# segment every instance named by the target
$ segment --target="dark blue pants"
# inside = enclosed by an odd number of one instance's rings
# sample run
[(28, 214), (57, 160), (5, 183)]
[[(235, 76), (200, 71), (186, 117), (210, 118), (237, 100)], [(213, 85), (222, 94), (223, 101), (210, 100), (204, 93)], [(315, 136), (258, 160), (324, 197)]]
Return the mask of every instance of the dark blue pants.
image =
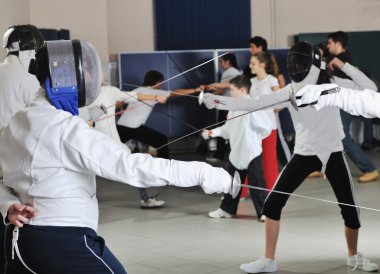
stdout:
[[(89, 228), (73, 227), (39, 226), (25, 225), (19, 231), (18, 245), (21, 257), (24, 263), (33, 271), (39, 274), (82, 274), (86, 273), (97, 274), (108, 274), (112, 273), (119, 274), (126, 274), (126, 272), (121, 264), (105, 245), (104, 239), (97, 235), (96, 232)], [(6, 227), (5, 241), (6, 251), (6, 274), (30, 274), (16, 254), (12, 260), (12, 233), (14, 228), (13, 224)]]

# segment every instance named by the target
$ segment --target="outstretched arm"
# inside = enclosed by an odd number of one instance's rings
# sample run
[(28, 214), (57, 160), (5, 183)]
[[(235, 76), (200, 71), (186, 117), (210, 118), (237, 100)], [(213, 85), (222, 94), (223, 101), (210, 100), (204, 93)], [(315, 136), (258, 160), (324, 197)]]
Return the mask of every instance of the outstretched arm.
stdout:
[(142, 154), (138, 153), (132, 154), (120, 143), (105, 135), (90, 129), (84, 125), (83, 121), (76, 119), (72, 119), (67, 126), (62, 141), (62, 163), (66, 168), (80, 172), (92, 173), (102, 177), (140, 187), (172, 185), (182, 187), (201, 186), (205, 193), (232, 193), (232, 178), (223, 168), (215, 168), (208, 164), (201, 162), (187, 162), (157, 158), (154, 158), (147, 154)]
[(321, 92), (336, 86), (335, 84), (325, 84), (323, 85), (307, 85), (297, 93), (297, 97), (301, 97), (297, 101), (297, 105), (310, 104), (317, 110), (327, 106), (337, 107), (353, 115), (359, 115), (370, 118), (380, 117), (380, 94), (372, 90), (366, 89), (362, 91), (345, 88), (340, 88), (340, 92), (325, 95), (321, 97)]
[(252, 111), (257, 109), (272, 108), (278, 108), (287, 107), (289, 102), (289, 86), (287, 86), (282, 89), (272, 94), (262, 96), (253, 98), (249, 98), (245, 99), (223, 96), (219, 96), (208, 93), (203, 95), (203, 103), (210, 109), (214, 108), (224, 110), (229, 110)]

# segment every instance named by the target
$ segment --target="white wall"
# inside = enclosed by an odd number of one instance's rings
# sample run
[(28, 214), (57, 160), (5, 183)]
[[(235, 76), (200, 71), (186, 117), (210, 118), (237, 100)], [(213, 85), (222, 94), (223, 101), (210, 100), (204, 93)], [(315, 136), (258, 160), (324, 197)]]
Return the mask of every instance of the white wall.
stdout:
[(348, 31), (380, 30), (380, 1), (376, 0), (321, 0), (317, 1), (313, 0), (251, 0), (252, 28), (252, 35), (261, 35), (268, 38), (269, 47), (290, 47), (293, 36), (299, 33), (314, 32), (331, 32), (339, 30)]
[[(154, 50), (154, 33), (153, 0), (18, 0), (0, 0), (0, 30), (2, 34), (12, 24), (20, 24), (31, 23), (43, 28), (65, 28), (70, 29), (72, 38), (82, 38), (91, 41), (98, 50), (103, 62), (114, 61), (118, 52), (135, 51), (149, 51)], [(380, 0), (251, 0), (252, 35), (260, 35), (266, 37), (270, 47), (287, 47), (291, 45), (293, 35), (303, 32), (330, 32), (338, 30), (353, 31), (380, 30)], [(0, 50), (0, 58), (4, 58), (5, 52)]]
[[(2, 40), (3, 33), (7, 30), (9, 26), (19, 24), (27, 24), (30, 22), (29, 9), (29, 0), (0, 0), (0, 36)], [(0, 52), (0, 60), (4, 60), (6, 53), (1, 47)]]
[(108, 0), (107, 5), (108, 9), (107, 13), (108, 23), (108, 30), (109, 52), (111, 61), (115, 61), (117, 53), (129, 51), (153, 51), (154, 49), (153, 0)]
[(55, 29), (64, 28), (70, 30), (71, 39), (77, 39), (79, 38), (87, 40), (94, 44), (103, 62), (107, 62), (108, 60), (107, 11), (107, 0), (34, 0), (30, 0), (30, 15), (31, 23), (41, 28), (51, 28)]

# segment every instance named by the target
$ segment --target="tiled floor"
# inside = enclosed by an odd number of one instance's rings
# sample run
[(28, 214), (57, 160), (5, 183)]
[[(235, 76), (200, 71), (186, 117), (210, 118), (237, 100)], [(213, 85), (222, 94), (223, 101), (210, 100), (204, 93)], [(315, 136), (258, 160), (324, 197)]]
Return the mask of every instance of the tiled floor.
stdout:
[[(264, 224), (258, 222), (254, 215), (251, 200), (241, 201), (237, 219), (209, 219), (206, 212), (216, 209), (220, 202), (220, 195), (205, 195), (199, 187), (183, 189), (171, 187), (149, 190), (151, 194), (160, 192), (160, 198), (166, 201), (167, 205), (164, 209), (148, 210), (139, 209), (138, 191), (130, 186), (99, 179), (100, 222), (99, 233), (105, 238), (108, 245), (125, 267), (129, 274), (200, 274), (207, 273), (230, 274), (245, 273), (239, 270), (239, 265), (260, 257), (264, 250)], [(365, 273), (358, 270), (353, 272), (345, 266), (346, 250), (343, 232), (343, 224), (337, 205), (302, 198), (292, 197), (284, 210), (277, 253), (280, 274), (305, 273), (326, 273), (330, 274), (355, 273)], [(360, 231), (359, 250), (380, 265), (380, 212), (362, 209), (361, 213), (362, 227)], [(358, 205), (380, 209), (380, 182), (365, 184), (355, 183)], [(336, 200), (327, 181), (320, 179), (307, 179), (295, 193), (328, 200)], [(380, 152), (369, 153), (380, 167)], [(354, 181), (359, 174), (357, 169), (353, 168)], [(185, 154), (176, 157), (187, 158)]]

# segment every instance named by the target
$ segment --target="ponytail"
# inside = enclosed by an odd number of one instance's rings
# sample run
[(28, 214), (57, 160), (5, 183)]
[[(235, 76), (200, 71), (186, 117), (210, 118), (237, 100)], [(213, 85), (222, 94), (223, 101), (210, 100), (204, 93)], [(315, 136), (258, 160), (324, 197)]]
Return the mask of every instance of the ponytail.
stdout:
[(220, 58), (224, 61), (229, 61), (230, 65), (238, 70), (240, 70), (239, 68), (235, 54), (231, 53), (228, 53), (224, 55)]

